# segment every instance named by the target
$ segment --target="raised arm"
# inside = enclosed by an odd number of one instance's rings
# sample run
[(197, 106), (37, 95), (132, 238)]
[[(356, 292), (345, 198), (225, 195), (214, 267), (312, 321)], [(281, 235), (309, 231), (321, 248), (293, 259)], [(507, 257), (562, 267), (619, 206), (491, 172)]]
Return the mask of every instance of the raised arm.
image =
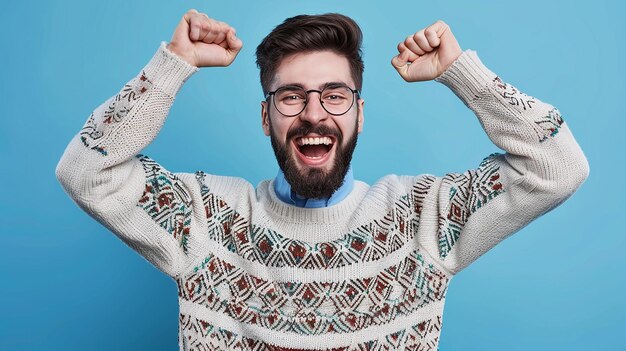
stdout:
[(588, 176), (589, 168), (585, 157), (557, 109), (523, 93), (505, 82), (484, 66), (473, 51), (462, 52), (450, 29), (444, 22), (438, 22), (414, 34), (398, 45), (399, 54), (392, 59), (392, 64), (406, 81), (413, 82), (435, 79), (449, 87), (476, 115), (492, 142), (507, 153), (494, 154), (484, 159), (477, 168), (463, 173), (450, 173), (434, 182), (432, 197), (437, 201), (438, 225), (425, 237), (420, 238), (422, 245), (452, 273), (457, 273), (505, 238), (560, 204), (573, 194)]
[(72, 139), (58, 165), (56, 171), (57, 177), (70, 196), (83, 209), (115, 233), (125, 242), (160, 269), (171, 276), (176, 276), (187, 262), (186, 258), (194, 230), (193, 214), (195, 210), (202, 211), (201, 205), (198, 209), (193, 201), (195, 181), (193, 175), (174, 175), (149, 158), (137, 154), (158, 135), (176, 95), (182, 84), (201, 66), (227, 66), (233, 61), (242, 46), (233, 29), (226, 24), (212, 20), (192, 9), (184, 15), (168, 45), (162, 44), (152, 59), (139, 74), (123, 87), (120, 92), (95, 109), (80, 132)]

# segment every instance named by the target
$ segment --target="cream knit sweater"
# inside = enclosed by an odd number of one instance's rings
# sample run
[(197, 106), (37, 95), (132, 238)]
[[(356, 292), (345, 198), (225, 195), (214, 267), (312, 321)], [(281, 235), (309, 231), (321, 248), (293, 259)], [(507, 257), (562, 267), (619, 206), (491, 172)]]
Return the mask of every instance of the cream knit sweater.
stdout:
[(507, 153), (490, 155), (474, 170), (437, 177), (431, 175), (409, 176), (388, 175), (371, 186), (357, 181), (353, 191), (339, 204), (325, 208), (304, 209), (282, 203), (274, 194), (272, 181), (262, 182), (256, 189), (243, 179), (205, 174), (172, 174), (148, 157), (136, 155), (155, 138), (165, 120), (175, 96), (184, 81), (197, 70), (161, 46), (148, 65), (115, 96), (96, 109), (78, 135), (69, 144), (57, 168), (58, 179), (78, 205), (117, 235), (120, 239), (177, 282), (180, 302), (179, 338), (180, 350), (421, 350), (437, 348), (447, 287), (452, 276), (511, 234), (566, 200), (588, 176), (588, 163), (557, 109), (515, 89), (486, 68), (473, 51), (466, 51), (438, 80), (450, 88), (477, 116), (491, 140)]

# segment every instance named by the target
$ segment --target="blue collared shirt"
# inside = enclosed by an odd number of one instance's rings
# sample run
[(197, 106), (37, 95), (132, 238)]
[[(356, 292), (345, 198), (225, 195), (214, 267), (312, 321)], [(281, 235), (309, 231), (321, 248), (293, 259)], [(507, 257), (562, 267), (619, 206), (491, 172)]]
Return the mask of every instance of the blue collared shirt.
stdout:
[(335, 191), (329, 198), (306, 198), (302, 197), (291, 190), (291, 186), (285, 178), (284, 173), (280, 169), (274, 181), (274, 189), (278, 198), (285, 203), (294, 205), (299, 207), (310, 208), (318, 208), (331, 206), (338, 203), (348, 196), (354, 187), (354, 179), (351, 166), (350, 166), (344, 178), (344, 181), (340, 188)]

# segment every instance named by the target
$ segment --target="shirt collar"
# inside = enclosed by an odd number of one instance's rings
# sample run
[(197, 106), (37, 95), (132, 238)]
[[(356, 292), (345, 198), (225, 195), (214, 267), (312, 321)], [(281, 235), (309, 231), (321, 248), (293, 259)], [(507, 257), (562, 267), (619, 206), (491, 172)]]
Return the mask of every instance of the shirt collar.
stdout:
[(283, 172), (279, 169), (278, 173), (274, 181), (274, 189), (277, 196), (283, 202), (300, 207), (309, 208), (318, 208), (331, 206), (340, 202), (350, 194), (354, 186), (354, 178), (351, 165), (344, 178), (343, 184), (328, 198), (305, 198), (297, 194), (291, 190), (291, 186), (286, 179)]

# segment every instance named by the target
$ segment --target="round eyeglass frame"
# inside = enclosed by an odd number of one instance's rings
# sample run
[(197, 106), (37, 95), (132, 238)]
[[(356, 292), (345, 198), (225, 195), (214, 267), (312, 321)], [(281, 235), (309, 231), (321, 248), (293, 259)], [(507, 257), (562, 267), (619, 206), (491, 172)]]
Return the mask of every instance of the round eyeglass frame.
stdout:
[[(336, 116), (340, 116), (345, 114), (353, 107), (355, 100), (354, 94), (359, 95), (359, 90), (350, 88), (346, 85), (341, 85), (339, 86), (328, 86), (320, 90), (314, 89), (306, 90), (300, 87), (295, 87), (296, 89), (300, 89), (305, 92), (306, 99), (302, 108), (298, 113), (288, 115), (283, 113), (276, 104), (275, 94), (282, 89), (288, 88), (292, 86), (284, 86), (280, 87), (273, 91), (267, 93), (266, 100), (273, 96), (273, 104), (277, 111), (282, 115), (286, 117), (294, 117), (302, 113), (305, 109), (309, 101), (308, 94), (314, 92), (318, 93), (318, 99), (322, 107), (325, 111), (331, 115)], [(340, 87), (345, 88), (352, 92), (352, 101), (346, 111), (342, 113), (335, 113), (328, 111), (324, 104), (322, 100), (322, 93), (327, 89), (335, 89)]]

